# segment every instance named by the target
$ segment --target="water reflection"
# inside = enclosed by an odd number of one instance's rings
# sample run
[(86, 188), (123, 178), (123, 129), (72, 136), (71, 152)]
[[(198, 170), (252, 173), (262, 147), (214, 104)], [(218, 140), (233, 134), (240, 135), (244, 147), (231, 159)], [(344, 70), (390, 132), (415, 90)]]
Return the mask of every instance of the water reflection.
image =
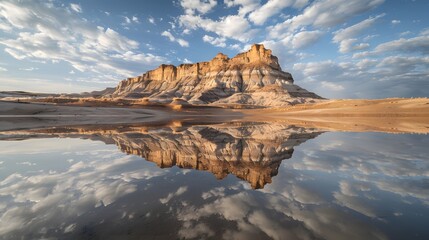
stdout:
[(428, 153), (429, 137), (425, 135), (393, 135), (378, 133), (322, 133), (316, 129), (307, 129), (279, 124), (252, 123), (248, 124), (222, 124), (206, 126), (177, 126), (164, 128), (133, 126), (75, 127), (3, 132), (0, 143), (0, 235), (6, 239), (22, 238), (93, 239), (125, 238), (134, 239), (148, 238), (167, 239), (185, 238), (244, 239), (427, 239), (429, 233), (425, 225), (429, 219), (429, 166)]
[(3, 137), (3, 139), (25, 139), (39, 137), (60, 137), (87, 138), (102, 141), (108, 144), (116, 144), (120, 150), (126, 153), (141, 156), (147, 160), (155, 163), (162, 168), (177, 166), (181, 168), (187, 168), (208, 171), (214, 174), (217, 179), (222, 179), (231, 174), (249, 182), (253, 188), (262, 188), (266, 184), (271, 182), (271, 178), (276, 175), (281, 162), (292, 157), (293, 147), (307, 140), (318, 136), (321, 132), (316, 130), (279, 124), (253, 123), (237, 123), (235, 124), (195, 125), (186, 127), (179, 124), (169, 127), (125, 126), (93, 126), (54, 128), (8, 132)]

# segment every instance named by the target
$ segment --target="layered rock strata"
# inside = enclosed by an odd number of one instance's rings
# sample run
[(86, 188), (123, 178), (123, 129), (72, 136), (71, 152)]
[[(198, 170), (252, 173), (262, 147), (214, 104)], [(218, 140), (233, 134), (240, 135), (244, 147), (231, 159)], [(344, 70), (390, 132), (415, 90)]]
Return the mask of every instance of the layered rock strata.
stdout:
[(249, 51), (239, 54), (231, 58), (219, 52), (211, 61), (192, 64), (183, 64), (178, 66), (168, 65), (162, 65), (156, 69), (147, 72), (140, 76), (121, 81), (113, 92), (105, 95), (109, 97), (136, 98), (149, 98), (151, 102), (169, 103), (175, 98), (180, 98), (193, 104), (242, 104), (266, 106), (283, 106), (298, 103), (314, 101), (321, 99), (319, 96), (295, 85), (291, 74), (286, 72), (282, 71), (277, 57), (273, 55), (271, 50), (267, 49), (262, 45), (254, 44)]

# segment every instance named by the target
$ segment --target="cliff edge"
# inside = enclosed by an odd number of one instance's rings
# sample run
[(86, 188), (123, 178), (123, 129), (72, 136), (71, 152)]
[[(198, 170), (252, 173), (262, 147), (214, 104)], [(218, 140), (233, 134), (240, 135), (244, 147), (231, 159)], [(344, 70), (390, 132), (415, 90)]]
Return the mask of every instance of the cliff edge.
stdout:
[(232, 58), (220, 53), (208, 62), (200, 62), (192, 64), (182, 64), (178, 66), (164, 64), (139, 76), (122, 80), (115, 89), (103, 95), (104, 97), (137, 98), (145, 98), (148, 102), (161, 103), (169, 103), (178, 98), (191, 104), (232, 105), (240, 105), (269, 106), (274, 107), (316, 101), (323, 98), (296, 85), (290, 73), (282, 71), (277, 57), (272, 55), (272, 51), (259, 44), (254, 44), (249, 51), (239, 54)]

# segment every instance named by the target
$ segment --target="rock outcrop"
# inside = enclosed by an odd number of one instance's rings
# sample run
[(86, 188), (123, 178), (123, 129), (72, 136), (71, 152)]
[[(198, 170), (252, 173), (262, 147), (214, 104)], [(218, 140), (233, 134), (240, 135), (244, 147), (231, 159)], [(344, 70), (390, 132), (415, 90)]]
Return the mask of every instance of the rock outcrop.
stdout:
[(294, 84), (294, 81), (290, 73), (282, 71), (277, 57), (272, 55), (272, 51), (267, 49), (262, 45), (254, 44), (249, 51), (239, 54), (231, 58), (219, 52), (211, 61), (192, 64), (183, 64), (178, 66), (168, 65), (162, 65), (139, 76), (121, 81), (114, 91), (104, 95), (111, 97), (134, 98), (149, 98), (151, 102), (169, 103), (175, 98), (180, 98), (192, 104), (243, 104), (265, 106), (282, 106), (299, 103), (314, 101), (321, 99), (318, 95), (307, 91)]
[(277, 175), (279, 167), (282, 161), (291, 157), (296, 146), (319, 135), (322, 132), (312, 129), (308, 129), (280, 124), (257, 123), (253, 124), (236, 124), (212, 125), (208, 126), (200, 125), (186, 127), (176, 123), (170, 127), (108, 126), (71, 127), (63, 128), (59, 127), (46, 129), (26, 130), (11, 132), (1, 137), (0, 140), (37, 138), (46, 137), (83, 138), (101, 141), (110, 144), (116, 144), (120, 150), (128, 154), (137, 155), (157, 164), (160, 168), (168, 168), (174, 166), (211, 172), (219, 179), (225, 178), (228, 174), (232, 174), (250, 183), (252, 188), (263, 188), (267, 183), (271, 183), (273, 176)]

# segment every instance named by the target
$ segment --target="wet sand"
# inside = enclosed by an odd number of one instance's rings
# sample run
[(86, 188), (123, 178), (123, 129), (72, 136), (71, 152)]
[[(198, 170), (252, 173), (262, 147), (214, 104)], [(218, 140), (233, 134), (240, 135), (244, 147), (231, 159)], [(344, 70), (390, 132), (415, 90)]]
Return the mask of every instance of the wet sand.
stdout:
[(200, 124), (254, 122), (278, 122), (296, 126), (319, 129), (323, 131), (351, 131), (356, 132), (369, 131), (399, 133), (420, 133), (425, 134), (429, 133), (429, 99), (425, 98), (417, 99), (392, 99), (370, 100), (330, 100), (321, 103), (296, 105), (286, 108), (254, 109), (227, 109), (197, 106), (179, 108), (157, 107), (99, 107), (67, 106), (51, 104), (7, 102), (0, 101), (0, 131), (4, 131), (20, 129), (45, 128), (63, 126), (90, 125), (117, 125), (136, 124), (150, 126), (179, 126), (185, 124), (193, 125)]

